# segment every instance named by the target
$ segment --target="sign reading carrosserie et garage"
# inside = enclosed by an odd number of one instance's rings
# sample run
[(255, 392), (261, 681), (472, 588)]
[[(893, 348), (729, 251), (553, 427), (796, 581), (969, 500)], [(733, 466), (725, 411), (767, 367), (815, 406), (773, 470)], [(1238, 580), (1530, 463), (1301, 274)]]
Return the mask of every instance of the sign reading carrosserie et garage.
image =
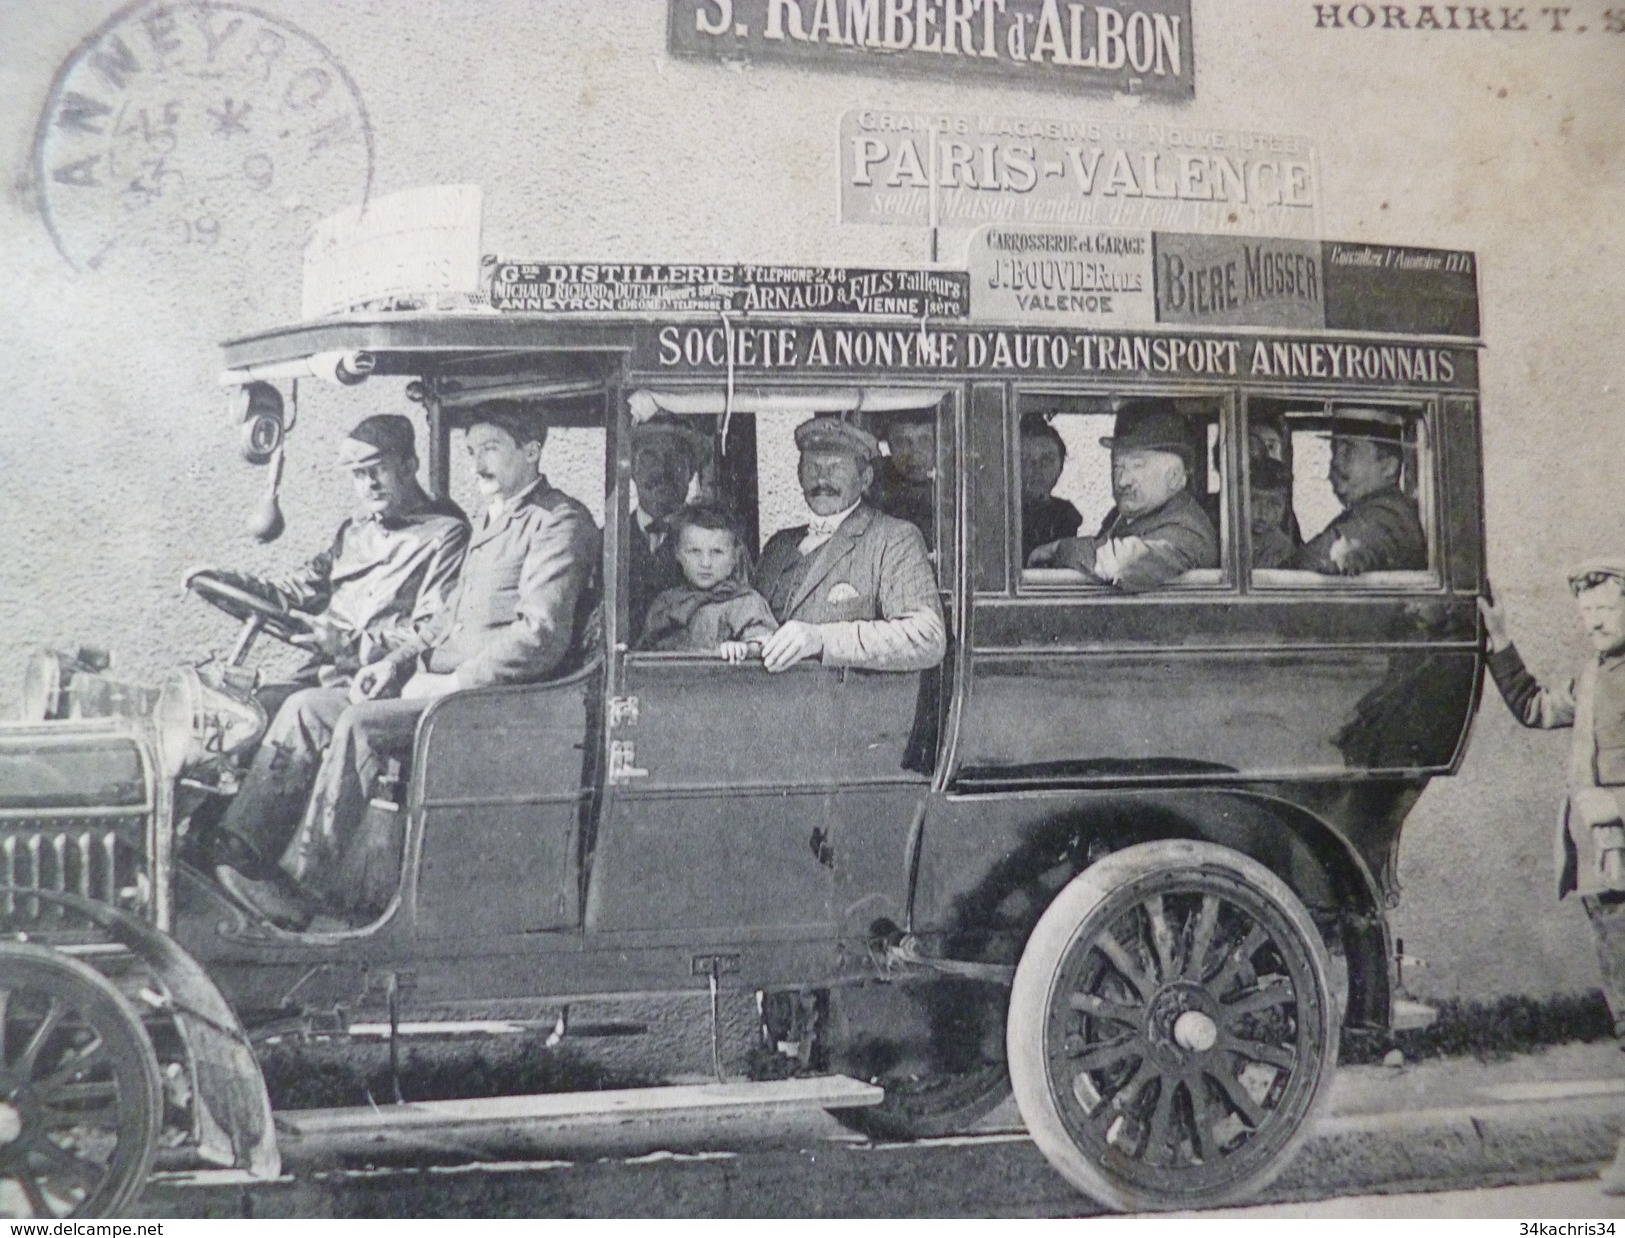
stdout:
[(1115, 0), (1105, 3), (1079, 3), (1074, 0), (669, 0), (668, 47), (674, 55), (726, 60), (777, 60), (824, 67), (869, 68), (884, 72), (997, 78), (1011, 85), (1123, 91), (1186, 99), (1194, 95), (1194, 69), (1189, 0)]

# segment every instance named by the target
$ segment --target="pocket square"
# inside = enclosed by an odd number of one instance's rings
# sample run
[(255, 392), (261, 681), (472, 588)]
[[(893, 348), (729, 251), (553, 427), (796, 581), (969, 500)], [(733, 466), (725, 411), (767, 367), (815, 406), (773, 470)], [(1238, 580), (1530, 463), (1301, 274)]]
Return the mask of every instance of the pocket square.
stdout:
[(855, 600), (860, 596), (857, 590), (850, 584), (846, 582), (839, 582), (830, 589), (827, 598), (828, 603), (835, 605)]

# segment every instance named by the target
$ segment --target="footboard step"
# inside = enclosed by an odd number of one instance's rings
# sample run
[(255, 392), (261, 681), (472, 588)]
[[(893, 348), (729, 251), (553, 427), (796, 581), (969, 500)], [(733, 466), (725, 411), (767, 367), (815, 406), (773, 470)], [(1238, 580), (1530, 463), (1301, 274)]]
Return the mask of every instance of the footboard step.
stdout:
[(274, 1115), (278, 1130), (295, 1136), (314, 1137), (396, 1130), (498, 1127), (532, 1123), (634, 1120), (680, 1114), (760, 1113), (781, 1110), (853, 1108), (881, 1103), (884, 1089), (842, 1075), (759, 1082), (721, 1083), (471, 1099), (416, 1102), (387, 1106), (283, 1111)]

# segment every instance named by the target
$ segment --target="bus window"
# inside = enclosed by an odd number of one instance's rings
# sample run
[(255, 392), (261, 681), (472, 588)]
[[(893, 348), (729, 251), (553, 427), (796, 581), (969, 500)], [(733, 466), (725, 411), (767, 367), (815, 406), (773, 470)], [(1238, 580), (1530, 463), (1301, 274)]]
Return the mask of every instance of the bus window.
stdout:
[(1019, 401), (1018, 463), (1023, 588), (1114, 589), (1130, 592), (1165, 587), (1213, 587), (1225, 580), (1227, 523), (1220, 401), (1216, 398), (1024, 396)]
[[(636, 393), (633, 404), (632, 477), (626, 498), (629, 520), (627, 609), (625, 623), (633, 649), (655, 650), (645, 640), (649, 612), (660, 592), (684, 585), (685, 577), (667, 528), (685, 502), (721, 509), (742, 541), (742, 572), (753, 582), (762, 553), (776, 533), (807, 527), (811, 514), (801, 489), (795, 429), (816, 415), (838, 415), (874, 437), (881, 453), (871, 466), (875, 474), (866, 494), (870, 504), (919, 528), (929, 550), (937, 540), (938, 421), (948, 407), (945, 392), (855, 389), (815, 393), (737, 392), (724, 426), (724, 392)], [(659, 455), (682, 457), (680, 473), (688, 485), (685, 499), (676, 498), (676, 486), (664, 485), (657, 513), (637, 492), (640, 468), (655, 485)], [(659, 645), (661, 652), (688, 652), (675, 637)], [(640, 464), (640, 450), (650, 458)]]
[(1250, 404), (1248, 426), (1248, 516), (1252, 579), (1256, 585), (1294, 587), (1432, 585), (1433, 495), (1425, 409), (1419, 405), (1254, 399)]
[(884, 513), (914, 524), (922, 533), (929, 551), (937, 546), (937, 479), (939, 475), (938, 436), (935, 410), (910, 410), (869, 417), (867, 427), (875, 436), (884, 455), (875, 464), (875, 479), (868, 492), (870, 502)]

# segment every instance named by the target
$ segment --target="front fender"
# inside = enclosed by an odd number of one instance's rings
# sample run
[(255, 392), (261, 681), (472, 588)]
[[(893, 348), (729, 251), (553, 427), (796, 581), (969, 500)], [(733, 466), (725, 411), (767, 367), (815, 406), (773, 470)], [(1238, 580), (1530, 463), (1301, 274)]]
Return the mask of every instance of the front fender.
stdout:
[(199, 1157), (211, 1163), (239, 1169), (261, 1178), (274, 1178), (280, 1174), (280, 1159), (275, 1140), (272, 1111), (259, 1064), (234, 1012), (206, 972), (172, 940), (141, 920), (106, 904), (64, 893), (0, 886), (0, 893), (13, 892), (59, 906), (92, 923), (148, 966), (165, 991), (145, 1000), (170, 1015), (186, 1046), (195, 1106)]

